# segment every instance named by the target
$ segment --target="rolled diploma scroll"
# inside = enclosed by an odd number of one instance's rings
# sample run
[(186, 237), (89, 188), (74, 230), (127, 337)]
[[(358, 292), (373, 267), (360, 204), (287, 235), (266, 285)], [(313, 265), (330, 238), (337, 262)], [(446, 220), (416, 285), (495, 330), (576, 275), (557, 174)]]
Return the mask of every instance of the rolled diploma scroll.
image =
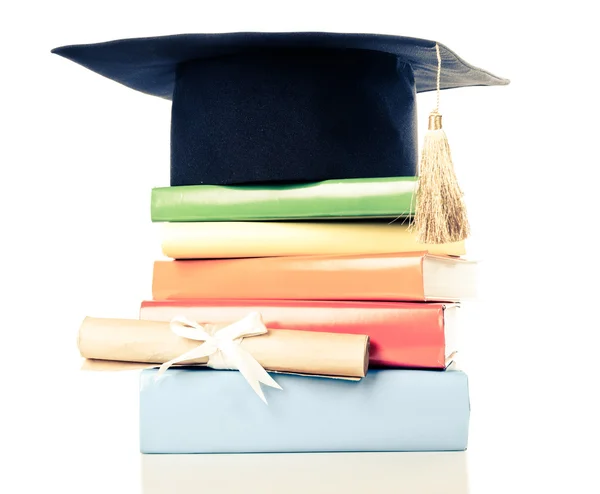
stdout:
[[(369, 348), (369, 337), (365, 335), (324, 333), (279, 329), (269, 331), (262, 335), (245, 337), (239, 345), (248, 352), (268, 371), (352, 378), (360, 378), (365, 376), (368, 368)], [(163, 364), (199, 346), (202, 342), (181, 337), (173, 333), (168, 322), (87, 317), (81, 325), (78, 337), (78, 345), (81, 356), (87, 359), (150, 364)], [(208, 357), (182, 362), (181, 365), (207, 365)]]

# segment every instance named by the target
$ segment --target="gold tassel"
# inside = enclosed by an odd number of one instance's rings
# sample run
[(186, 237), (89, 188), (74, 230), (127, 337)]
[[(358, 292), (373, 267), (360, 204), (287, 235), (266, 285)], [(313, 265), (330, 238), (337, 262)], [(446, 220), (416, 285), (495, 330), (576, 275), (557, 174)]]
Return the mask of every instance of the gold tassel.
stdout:
[(415, 217), (411, 229), (416, 232), (419, 243), (438, 244), (461, 241), (469, 237), (470, 229), (462, 192), (459, 186), (452, 161), (450, 149), (445, 132), (442, 128), (442, 116), (439, 112), (440, 78), (441, 72), (441, 59), (438, 44), (436, 50), (438, 61), (437, 86), (437, 108), (430, 114), (428, 129), (424, 141), (419, 170), (419, 179), (416, 195), (416, 208)]

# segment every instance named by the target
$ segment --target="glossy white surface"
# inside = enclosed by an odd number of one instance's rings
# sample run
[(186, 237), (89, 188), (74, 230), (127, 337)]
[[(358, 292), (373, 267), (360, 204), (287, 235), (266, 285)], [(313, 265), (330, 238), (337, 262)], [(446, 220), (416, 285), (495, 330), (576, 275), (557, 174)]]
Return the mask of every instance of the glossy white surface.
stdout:
[(464, 494), (469, 492), (467, 473), (466, 453), (384, 453), (358, 454), (225, 455), (221, 456), (211, 455), (143, 455), (141, 459), (142, 484), (144, 494), (159, 494), (170, 492), (174, 494), (187, 493), (202, 485), (212, 491), (237, 492), (245, 488), (249, 492), (259, 492), (267, 494), (286, 493), (290, 494), (303, 493), (327, 494), (333, 492), (356, 494), (370, 492), (374, 489), (398, 493), (433, 493)]
[[(319, 30), (400, 34), (440, 40), (470, 62), (512, 80), (508, 87), (461, 89), (442, 93), (441, 108), (453, 155), (469, 207), (474, 234), (467, 248), (481, 263), (481, 302), (465, 307), (460, 361), (470, 378), (472, 416), (466, 474), (472, 493), (599, 492), (598, 367), (599, 330), (597, 282), (600, 277), (597, 253), (600, 169), (598, 165), (597, 21), (592, 2), (402, 2), (266, 1), (59, 1), (4, 2), (1, 15), (2, 91), (0, 157), (0, 259), (0, 361), (2, 365), (0, 396), (0, 493), (62, 492), (128, 494), (143, 492), (161, 492), (263, 493), (289, 479), (290, 488), (310, 492), (403, 492), (461, 492), (465, 487), (464, 464), (458, 455), (449, 459), (387, 455), (158, 458), (140, 460), (137, 441), (137, 375), (86, 375), (77, 372), (76, 331), (84, 316), (136, 317), (140, 301), (150, 295), (152, 261), (160, 256), (159, 241), (150, 222), (150, 188), (168, 183), (170, 105), (166, 101), (136, 93), (49, 53), (56, 46), (129, 37), (188, 32)], [(418, 100), (421, 123), (435, 103), (435, 94), (422, 94)], [(431, 482), (452, 477), (443, 488)]]

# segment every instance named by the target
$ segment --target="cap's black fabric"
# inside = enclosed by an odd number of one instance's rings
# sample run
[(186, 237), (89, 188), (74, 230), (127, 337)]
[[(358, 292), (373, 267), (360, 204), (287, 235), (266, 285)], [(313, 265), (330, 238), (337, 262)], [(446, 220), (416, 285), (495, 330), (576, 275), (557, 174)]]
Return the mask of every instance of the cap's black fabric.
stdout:
[[(436, 42), (395, 36), (325, 33), (228, 33), (224, 34), (193, 34), (133, 39), (56, 48), (53, 52), (138, 91), (173, 100), (171, 136), (171, 185), (222, 184), (317, 181), (326, 179), (415, 175), (417, 166), (416, 93), (435, 89), (437, 71)], [(442, 60), (441, 85), (442, 89), (468, 86), (509, 84), (506, 80), (469, 65), (444, 46), (439, 44)]]
[(171, 185), (184, 185), (208, 183), (228, 184), (262, 182), (316, 181), (334, 178), (382, 177), (416, 175), (417, 139), (414, 81), (411, 67), (388, 54), (349, 50), (301, 50), (293, 52), (262, 52), (230, 56), (187, 63), (180, 67), (173, 99), (171, 143)]

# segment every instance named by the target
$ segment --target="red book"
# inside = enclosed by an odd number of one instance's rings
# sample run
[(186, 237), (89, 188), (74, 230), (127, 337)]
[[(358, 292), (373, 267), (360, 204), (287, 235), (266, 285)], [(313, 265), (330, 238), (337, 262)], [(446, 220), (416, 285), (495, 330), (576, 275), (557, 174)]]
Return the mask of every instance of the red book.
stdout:
[(456, 349), (456, 326), (455, 319), (458, 308), (455, 304), (429, 303), (324, 301), (254, 300), (223, 300), (145, 301), (141, 303), (140, 320), (168, 321), (177, 316), (183, 316), (200, 323), (224, 324), (239, 320), (252, 310), (260, 312), (267, 327), (273, 329), (287, 329), (339, 333), (364, 334), (371, 336), (370, 365), (376, 366), (443, 369), (449, 364)]

